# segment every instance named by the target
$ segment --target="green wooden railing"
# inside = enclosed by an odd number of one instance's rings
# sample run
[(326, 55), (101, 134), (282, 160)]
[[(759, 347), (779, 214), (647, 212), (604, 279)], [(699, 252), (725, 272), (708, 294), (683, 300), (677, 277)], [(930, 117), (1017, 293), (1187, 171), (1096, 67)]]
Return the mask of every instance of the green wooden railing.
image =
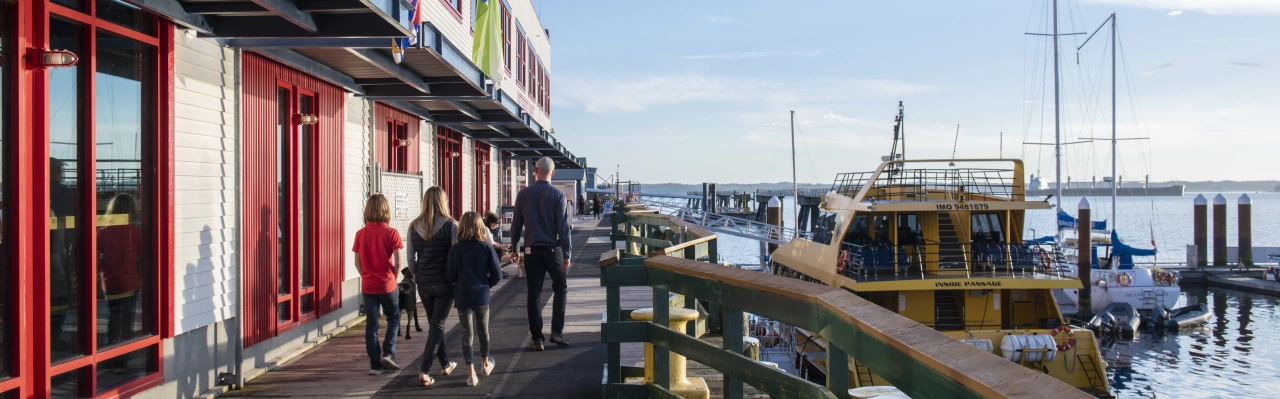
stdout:
[[(1093, 397), (1060, 381), (964, 343), (869, 302), (843, 289), (718, 265), (716, 237), (708, 231), (636, 205), (627, 205), (611, 216), (613, 243), (626, 242), (628, 250), (607, 252), (600, 258), (602, 286), (606, 286), (607, 304), (601, 335), (608, 348), (604, 390), (606, 398), (678, 397), (669, 391), (667, 367), (671, 350), (723, 373), (725, 399), (741, 399), (744, 382), (776, 398), (845, 398), (850, 387), (847, 361), (829, 361), (826, 385), (818, 385), (742, 355), (742, 339), (723, 339), (723, 347), (699, 340), (694, 325), (682, 332), (667, 328), (671, 304), (697, 308), (699, 300), (709, 303), (710, 329), (720, 328), (724, 337), (742, 337), (744, 311), (813, 331), (828, 339), (827, 359), (846, 359), (850, 356), (913, 398), (970, 398)], [(654, 345), (654, 381), (643, 385), (623, 383), (626, 377), (644, 377), (644, 368), (621, 365), (621, 342), (645, 342)], [(653, 322), (631, 321), (632, 309), (621, 309), (621, 286), (649, 286), (653, 288)]]

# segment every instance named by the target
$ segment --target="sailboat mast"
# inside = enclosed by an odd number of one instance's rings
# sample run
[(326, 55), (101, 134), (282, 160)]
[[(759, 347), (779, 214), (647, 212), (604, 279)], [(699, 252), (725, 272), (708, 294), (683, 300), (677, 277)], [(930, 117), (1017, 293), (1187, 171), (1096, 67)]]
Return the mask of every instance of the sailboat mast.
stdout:
[(1118, 192), (1118, 182), (1116, 174), (1117, 147), (1116, 130), (1116, 45), (1117, 41), (1116, 22), (1116, 15), (1114, 12), (1111, 16), (1112, 80), (1111, 84), (1112, 96), (1112, 117), (1111, 158), (1112, 191), (1111, 206), (1111, 217), (1112, 229), (1114, 229), (1117, 221), (1116, 204), (1116, 199)]
[(790, 110), (791, 124), (792, 169), (793, 173), (793, 190), (794, 194), (793, 211), (794, 228), (798, 230), (800, 226), (799, 219), (799, 197), (798, 184), (796, 174), (796, 160), (795, 135), (795, 112)]
[(1059, 76), (1059, 44), (1058, 13), (1057, 0), (1053, 0), (1053, 40), (1054, 62), (1054, 91), (1055, 101), (1054, 105), (1055, 113), (1055, 141), (1054, 145), (1055, 157), (1055, 168), (1057, 187), (1056, 198), (1056, 206), (1059, 211), (1063, 211), (1061, 206), (1063, 189), (1061, 165), (1060, 111)]

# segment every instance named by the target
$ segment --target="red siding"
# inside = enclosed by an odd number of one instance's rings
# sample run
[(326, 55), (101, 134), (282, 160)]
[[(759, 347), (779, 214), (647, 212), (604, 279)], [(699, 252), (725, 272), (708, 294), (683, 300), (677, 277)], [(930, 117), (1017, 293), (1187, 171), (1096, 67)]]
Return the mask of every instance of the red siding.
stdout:
[(420, 119), (413, 115), (379, 102), (375, 104), (374, 124), (376, 141), (375, 146), (376, 150), (377, 162), (382, 166), (382, 170), (389, 170), (387, 165), (390, 165), (389, 154), (390, 147), (387, 121), (392, 120), (408, 124), (408, 138), (410, 142), (408, 149), (407, 172), (411, 174), (420, 173), (419, 149), (420, 137)]
[(343, 117), (343, 93), (339, 88), (255, 54), (245, 52), (242, 64), (243, 94), (242, 197), (243, 217), (242, 248), (245, 271), (242, 286), (244, 292), (245, 346), (250, 346), (276, 335), (276, 277), (277, 193), (276, 92), (278, 82), (285, 82), (316, 93), (318, 122), (315, 127), (316, 135), (313, 191), (313, 252), (311, 258), (315, 260), (316, 314), (321, 315), (340, 308), (344, 242), (342, 220), (342, 162), (332, 161), (342, 159)]

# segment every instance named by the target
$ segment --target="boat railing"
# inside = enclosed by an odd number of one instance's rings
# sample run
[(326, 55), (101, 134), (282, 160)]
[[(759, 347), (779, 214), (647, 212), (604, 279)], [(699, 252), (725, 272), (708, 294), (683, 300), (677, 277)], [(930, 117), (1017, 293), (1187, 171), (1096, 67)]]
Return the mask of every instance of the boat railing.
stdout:
[(876, 172), (858, 172), (837, 174), (831, 190), (852, 198), (863, 188), (869, 185), (876, 191), (866, 200), (887, 201), (919, 201), (949, 199), (957, 198), (930, 198), (930, 193), (947, 193), (951, 196), (960, 195), (974, 195), (1019, 200), (1023, 199), (1024, 190), (1015, 177), (1013, 169), (957, 168), (947, 169), (904, 169), (886, 170), (877, 176)]
[(880, 242), (842, 243), (838, 272), (847, 277), (854, 278), (871, 274), (909, 274), (930, 271), (1005, 272), (1020, 272), (1047, 271), (1054, 263), (1050, 261), (1049, 254), (1036, 244), (1016, 244), (987, 241), (974, 241), (950, 243), (930, 242), (900, 245), (881, 240)]
[[(600, 335), (608, 347), (603, 396), (612, 398), (675, 397), (672, 388), (687, 381), (672, 381), (685, 373), (671, 369), (682, 356), (723, 373), (724, 398), (742, 398), (742, 384), (748, 384), (774, 397), (842, 398), (851, 386), (849, 361), (827, 361), (826, 384), (820, 385), (743, 355), (743, 339), (722, 339), (719, 345), (700, 339), (708, 331), (720, 331), (722, 337), (744, 337), (744, 313), (754, 314), (803, 330), (820, 332), (826, 343), (826, 359), (856, 359), (869, 370), (912, 397), (1002, 398), (1027, 396), (1027, 392), (1056, 392), (1063, 398), (1090, 397), (1058, 380), (1042, 378), (1042, 374), (950, 337), (840, 288), (717, 264), (717, 238), (705, 230), (676, 218), (629, 206), (612, 216), (612, 244), (626, 243), (626, 251), (612, 250), (601, 255), (601, 284), (606, 290), (606, 307)], [(631, 317), (637, 309), (622, 309), (621, 287), (652, 287), (653, 295), (652, 321), (639, 321)], [(621, 344), (632, 342), (650, 343), (653, 354), (645, 356), (648, 369), (622, 366)], [(698, 309), (698, 323), (705, 325), (672, 329), (672, 306)], [(663, 228), (685, 232), (678, 241), (667, 241), (649, 237)]]

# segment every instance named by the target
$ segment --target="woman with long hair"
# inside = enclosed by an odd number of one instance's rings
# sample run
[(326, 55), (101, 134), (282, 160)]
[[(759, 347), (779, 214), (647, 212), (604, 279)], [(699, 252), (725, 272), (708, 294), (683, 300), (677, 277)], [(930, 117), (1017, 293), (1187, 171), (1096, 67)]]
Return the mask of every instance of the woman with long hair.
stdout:
[(433, 351), (441, 364), (441, 375), (449, 375), (458, 364), (448, 361), (444, 339), (444, 321), (448, 316), (454, 300), (453, 285), (445, 279), (446, 263), (449, 251), (457, 241), (458, 224), (450, 215), (447, 197), (443, 189), (433, 186), (426, 190), (423, 197), (420, 215), (411, 222), (409, 236), (409, 261), (429, 323), (429, 328), (424, 359), (421, 365), (419, 380), (424, 387), (436, 382), (429, 374), (432, 362)]
[(502, 279), (499, 258), (488, 236), (490, 233), (483, 223), (481, 217), (477, 212), (469, 211), (462, 215), (458, 237), (459, 241), (449, 252), (445, 277), (455, 284), (455, 305), (459, 312), (459, 324), (462, 330), (462, 352), (468, 372), (467, 386), (476, 386), (478, 381), (472, 349), (473, 335), (478, 336), (482, 361), (479, 375), (489, 376), (496, 364), (490, 356), (490, 338), (488, 324), (489, 319), (490, 289)]

